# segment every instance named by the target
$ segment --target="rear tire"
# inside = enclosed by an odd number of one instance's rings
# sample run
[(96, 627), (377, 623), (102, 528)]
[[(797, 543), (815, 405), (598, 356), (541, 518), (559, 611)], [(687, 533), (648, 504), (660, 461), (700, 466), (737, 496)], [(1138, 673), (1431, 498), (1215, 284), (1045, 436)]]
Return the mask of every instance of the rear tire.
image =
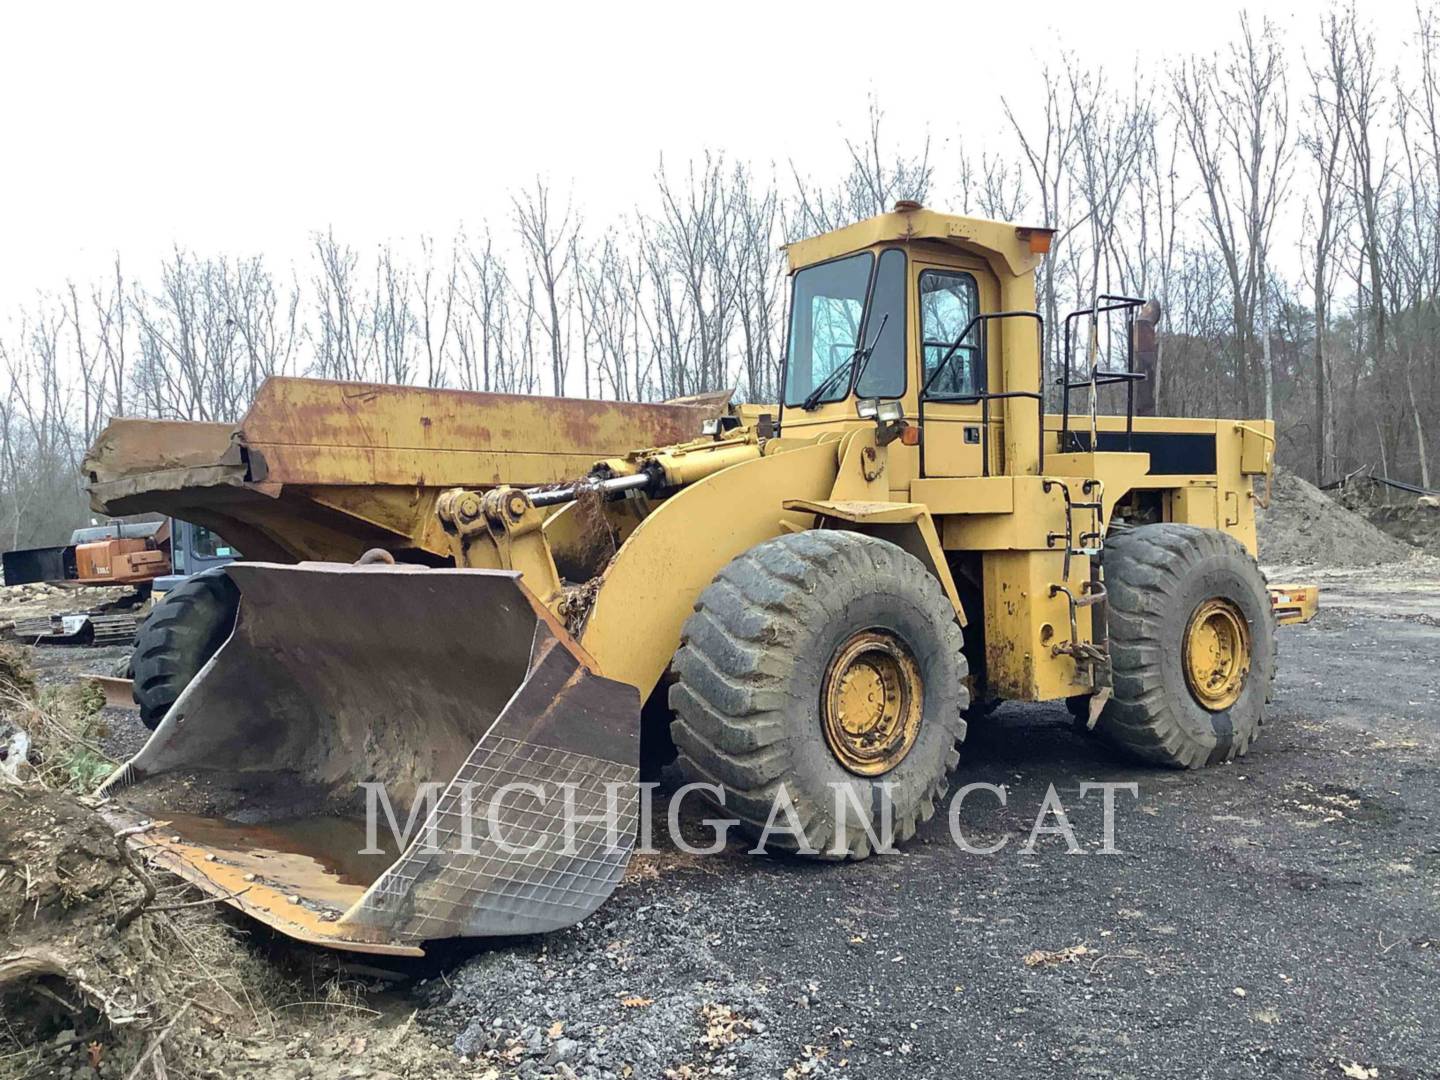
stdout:
[[(908, 840), (944, 795), (966, 730), (961, 714), (968, 702), (961, 630), (940, 584), (918, 560), (893, 544), (862, 534), (839, 531), (809, 531), (764, 542), (733, 560), (701, 595), (682, 632), (670, 701), (679, 768), (688, 780), (722, 786), (725, 810), (754, 834), (762, 833), (782, 786), (794, 807), (806, 841), (773, 832), (767, 842), (791, 851), (807, 846), (820, 857), (860, 859), (872, 852), (862, 817), (880, 834), (881, 783), (889, 784), (893, 840)], [(849, 789), (843, 835), (836, 817), (837, 786)]]
[(223, 568), (214, 568), (193, 576), (167, 594), (139, 627), (132, 653), (133, 697), (139, 706), (142, 722), (153, 731), (182, 691), (229, 636), (234, 626), (239, 603), (239, 590)]
[[(1266, 583), (1253, 557), (1230, 535), (1215, 530), (1169, 523), (1140, 527), (1107, 540), (1103, 552), (1114, 690), (1096, 726), (1108, 740), (1144, 759), (1168, 766), (1194, 768), (1229, 761), (1244, 755), (1259, 731), (1275, 668), (1274, 621)], [(1218, 641), (1233, 643), (1216, 651), (1219, 661), (1201, 647)]]

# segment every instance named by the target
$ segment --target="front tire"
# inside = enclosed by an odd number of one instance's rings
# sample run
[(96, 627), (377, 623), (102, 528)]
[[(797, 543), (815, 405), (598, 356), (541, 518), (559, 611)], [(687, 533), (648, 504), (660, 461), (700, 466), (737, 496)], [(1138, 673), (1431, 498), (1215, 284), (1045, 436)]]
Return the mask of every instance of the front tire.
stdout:
[(181, 692), (222, 645), (234, 628), (239, 602), (239, 590), (223, 568), (213, 568), (190, 577), (166, 595), (139, 627), (131, 656), (133, 696), (140, 709), (141, 721), (154, 731)]
[[(794, 807), (805, 840), (772, 832), (769, 843), (826, 857), (865, 858), (872, 849), (862, 818), (880, 833), (881, 784), (888, 784), (893, 838), (907, 841), (944, 795), (966, 728), (961, 713), (968, 703), (961, 630), (940, 584), (918, 560), (893, 544), (862, 534), (839, 531), (809, 531), (764, 542), (733, 560), (701, 595), (683, 630), (670, 697), (679, 766), (688, 780), (722, 786), (725, 809), (754, 834), (762, 833), (782, 788)], [(837, 798), (847, 798), (844, 826), (837, 820)]]
[(1109, 601), (1108, 624), (1115, 692), (1099, 718), (1097, 729), (1112, 742), (1146, 760), (1175, 767), (1196, 768), (1233, 760), (1246, 753), (1260, 728), (1275, 669), (1274, 621), (1266, 583), (1253, 557), (1232, 536), (1215, 530), (1170, 523), (1144, 526), (1106, 540), (1102, 558)]

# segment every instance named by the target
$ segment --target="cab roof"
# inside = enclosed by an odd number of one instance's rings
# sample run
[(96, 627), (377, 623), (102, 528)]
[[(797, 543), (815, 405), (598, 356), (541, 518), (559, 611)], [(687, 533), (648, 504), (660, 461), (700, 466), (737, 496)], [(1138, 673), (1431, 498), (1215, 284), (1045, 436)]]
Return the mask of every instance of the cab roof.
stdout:
[(1021, 226), (977, 218), (946, 214), (927, 209), (914, 202), (901, 201), (894, 210), (815, 237), (794, 242), (784, 247), (791, 271), (866, 249), (878, 244), (926, 240), (947, 244), (967, 253), (984, 255), (993, 263), (1000, 262), (1014, 277), (1029, 273), (1036, 268), (1049, 248), (1054, 229)]

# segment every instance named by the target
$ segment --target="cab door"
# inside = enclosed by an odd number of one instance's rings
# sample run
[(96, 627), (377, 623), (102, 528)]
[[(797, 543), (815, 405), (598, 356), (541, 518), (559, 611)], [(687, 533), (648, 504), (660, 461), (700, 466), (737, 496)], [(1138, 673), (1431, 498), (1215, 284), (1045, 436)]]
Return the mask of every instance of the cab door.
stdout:
[(993, 408), (986, 426), (981, 398), (1000, 374), (985, 369), (984, 358), (998, 356), (997, 348), (980, 349), (981, 334), (988, 334), (987, 345), (999, 340), (993, 323), (976, 324), (957, 345), (957, 338), (978, 313), (998, 311), (998, 282), (981, 259), (942, 263), (917, 260), (914, 265), (914, 293), (920, 356), (923, 427), (921, 475), (929, 477), (977, 476), (999, 471), (1000, 452), (1003, 445), (1003, 420), (1000, 409)]

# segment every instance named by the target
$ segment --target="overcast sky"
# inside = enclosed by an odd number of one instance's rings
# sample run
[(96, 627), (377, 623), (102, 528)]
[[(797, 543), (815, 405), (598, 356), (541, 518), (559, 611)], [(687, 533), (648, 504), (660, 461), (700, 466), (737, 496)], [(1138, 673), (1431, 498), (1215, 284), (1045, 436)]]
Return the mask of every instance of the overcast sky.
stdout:
[[(1121, 79), (1189, 52), (1214, 50), (1235, 32), (1240, 8), (1275, 19), (1290, 42), (1312, 41), (1320, 6), (1294, 2), (1126, 3), (756, 3), (580, 4), (58, 3), (7, 3), (0, 15), (0, 110), (4, 167), (0, 219), (0, 295), (8, 308), (71, 277), (89, 279), (119, 250), (133, 273), (149, 274), (156, 259), (175, 241), (204, 253), (265, 254), (281, 266), (303, 253), (309, 231), (330, 225), (356, 245), (429, 233), (448, 238), (458, 223), (508, 225), (508, 192), (542, 172), (597, 225), (653, 195), (650, 179), (661, 151), (676, 164), (710, 146), (764, 167), (794, 159), (804, 172), (832, 180), (844, 167), (840, 131), (863, 122), (867, 93), (878, 95), (893, 137), (920, 140), (928, 129), (941, 165), (948, 164), (961, 134), (978, 149), (1001, 132), (1000, 93), (1023, 107), (1035, 100), (1037, 60), (1063, 44)], [(1394, 41), (1414, 24), (1411, 0), (1367, 0), (1361, 11)]]

